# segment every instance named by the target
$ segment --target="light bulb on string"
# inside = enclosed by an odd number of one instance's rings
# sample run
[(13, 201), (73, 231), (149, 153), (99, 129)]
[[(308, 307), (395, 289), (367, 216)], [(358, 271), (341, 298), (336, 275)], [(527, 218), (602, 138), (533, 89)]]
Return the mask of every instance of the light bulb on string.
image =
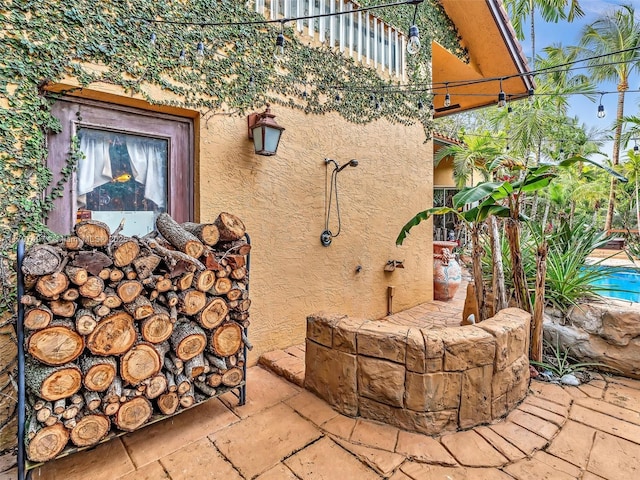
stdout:
[(419, 36), (419, 30), (416, 25), (412, 25), (409, 29), (409, 40), (407, 46), (407, 53), (411, 55), (416, 55), (420, 50), (421, 46)]
[(196, 51), (195, 56), (196, 60), (200, 63), (204, 60), (205, 56), (205, 49), (204, 44), (202, 41), (198, 42)]
[(420, 99), (417, 104), (417, 106), (419, 110), (423, 110), (424, 109), (424, 105), (422, 101)]
[(284, 57), (284, 47), (285, 43), (284, 32), (283, 33), (284, 28), (284, 24), (285, 23), (281, 22), (281, 32), (277, 35), (274, 53), (273, 57), (275, 62), (281, 61)]
[(634, 145), (633, 149), (634, 153), (638, 153), (640, 149), (640, 148), (637, 144), (636, 140), (634, 140)]
[(336, 93), (335, 97), (335, 101), (336, 103), (340, 103), (341, 99), (340, 94), (338, 93)]
[(151, 33), (150, 37), (149, 42), (152, 48), (155, 47), (157, 39), (157, 37), (155, 33)]
[(407, 46), (407, 53), (411, 55), (416, 55), (420, 50), (421, 45), (419, 37), (419, 30), (416, 24), (417, 12), (419, 4), (420, 3), (416, 3), (415, 6), (414, 15), (412, 24), (409, 29), (409, 38)]
[(178, 60), (180, 63), (181, 64), (185, 64), (186, 62), (186, 51), (183, 49), (181, 49)]
[(598, 106), (597, 113), (597, 118), (603, 119), (606, 115), (606, 113), (604, 105), (602, 103), (602, 98), (604, 94), (602, 93), (601, 92), (600, 103)]
[(451, 100), (450, 95), (448, 89), (448, 84), (445, 84), (446, 88), (446, 92), (444, 100), (444, 106), (445, 108), (450, 106), (451, 104)]
[(498, 108), (502, 108), (506, 106), (507, 102), (506, 101), (506, 95), (502, 88), (502, 80), (500, 80), (500, 91), (498, 95), (498, 102), (497, 104)]

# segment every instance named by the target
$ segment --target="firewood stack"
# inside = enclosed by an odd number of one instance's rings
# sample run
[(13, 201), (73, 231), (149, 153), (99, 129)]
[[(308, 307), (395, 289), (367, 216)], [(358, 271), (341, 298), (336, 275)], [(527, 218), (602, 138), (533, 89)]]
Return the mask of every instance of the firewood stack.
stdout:
[(76, 224), (74, 234), (55, 244), (36, 245), (26, 253), (23, 263), (26, 295), (21, 300), (25, 307), (26, 382), (30, 401), (27, 407), (26, 450), (30, 461), (43, 462), (56, 457), (71, 441), (77, 448), (95, 445), (113, 430), (133, 431), (157, 415), (170, 415), (239, 385), (243, 380), (244, 346), (251, 348), (245, 335), (249, 320), (248, 276), (246, 258), (251, 246), (244, 239), (245, 227), (240, 219), (228, 213), (221, 213), (213, 224), (177, 223), (167, 214), (158, 215), (155, 231), (141, 238), (120, 235), (118, 230), (112, 234), (105, 223), (89, 220)]

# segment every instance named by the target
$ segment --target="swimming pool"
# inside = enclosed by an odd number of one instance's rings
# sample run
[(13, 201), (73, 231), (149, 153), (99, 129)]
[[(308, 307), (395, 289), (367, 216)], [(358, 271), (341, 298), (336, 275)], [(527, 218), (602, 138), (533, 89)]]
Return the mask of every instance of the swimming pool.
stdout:
[[(628, 269), (623, 269), (597, 279), (592, 285), (598, 286), (597, 293), (604, 296), (617, 298), (633, 302), (640, 302), (640, 270)], [(597, 267), (604, 270), (607, 267)]]

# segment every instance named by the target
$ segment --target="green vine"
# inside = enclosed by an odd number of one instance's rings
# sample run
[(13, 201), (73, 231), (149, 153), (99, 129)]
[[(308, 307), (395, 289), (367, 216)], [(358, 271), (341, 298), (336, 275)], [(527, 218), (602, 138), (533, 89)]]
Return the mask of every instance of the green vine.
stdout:
[[(55, 96), (45, 92), (44, 87), (68, 76), (75, 77), (83, 87), (98, 81), (120, 86), (128, 93), (140, 95), (150, 103), (176, 106), (198, 110), (205, 116), (221, 114), (242, 115), (267, 103), (280, 104), (315, 115), (336, 112), (350, 122), (365, 123), (384, 118), (400, 124), (422, 123), (428, 136), (432, 125), (429, 111), (417, 109), (418, 102), (428, 103), (426, 98), (412, 97), (397, 90), (398, 83), (327, 45), (309, 45), (307, 36), (298, 36), (290, 24), (284, 29), (287, 40), (284, 61), (273, 62), (273, 48), (280, 25), (201, 26), (154, 23), (136, 19), (140, 17), (192, 22), (246, 22), (265, 19), (253, 11), (253, 3), (234, 0), (113, 0), (105, 2), (6, 0), (0, 10), (0, 99), (0, 210), (4, 212), (0, 224), (0, 269), (2, 284), (0, 314), (10, 310), (15, 296), (9, 265), (18, 237), (24, 237), (30, 242), (43, 241), (52, 236), (43, 221), (71, 175), (81, 154), (75, 141), (59, 182), (52, 186), (52, 172), (46, 167), (47, 136), (60, 130), (59, 122), (50, 114)], [(419, 6), (418, 20), (423, 48), (418, 55), (407, 59), (408, 84), (429, 82), (430, 43), (433, 38), (465, 60), (456, 30), (436, 0), (428, 0)], [(403, 31), (407, 30), (413, 16), (413, 5), (376, 10), (376, 15)], [(196, 44), (204, 42), (206, 56), (200, 63), (194, 54)], [(162, 101), (150, 93), (150, 86), (171, 93)], [(361, 0), (362, 7), (381, 4), (382, 0)], [(185, 63), (178, 60), (182, 49), (186, 52)], [(154, 45), (149, 40), (153, 33), (157, 37)]]

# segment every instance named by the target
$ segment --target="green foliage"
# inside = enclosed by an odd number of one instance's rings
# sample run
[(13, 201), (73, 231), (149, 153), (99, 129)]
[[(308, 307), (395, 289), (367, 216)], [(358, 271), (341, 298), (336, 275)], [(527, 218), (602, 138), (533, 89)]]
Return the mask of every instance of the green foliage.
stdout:
[(555, 346), (545, 340), (543, 356), (547, 361), (539, 362), (530, 360), (530, 363), (535, 366), (552, 372), (558, 377), (599, 367), (605, 367), (609, 370), (611, 367), (601, 363), (593, 362), (576, 362), (569, 356), (569, 352), (565, 349), (561, 349), (557, 342)]
[[(248, 24), (265, 18), (253, 10), (253, 3), (225, 0), (158, 1), (152, 0), (114, 0), (102, 2), (6, 0), (0, 10), (0, 209), (4, 213), (0, 225), (0, 255), (3, 287), (0, 313), (10, 308), (14, 292), (9, 266), (19, 236), (31, 242), (48, 238), (51, 234), (43, 222), (76, 165), (79, 155), (77, 144), (72, 145), (67, 163), (62, 172), (51, 172), (46, 166), (47, 136), (61, 128), (50, 112), (56, 96), (46, 92), (45, 87), (69, 77), (75, 77), (83, 88), (97, 81), (121, 87), (127, 94), (140, 96), (150, 103), (198, 110), (205, 118), (212, 115), (242, 115), (267, 103), (278, 104), (316, 115), (336, 112), (350, 122), (365, 123), (383, 118), (401, 124), (422, 123), (428, 136), (431, 128), (431, 116), (417, 108), (418, 98), (399, 92), (398, 83), (328, 45), (312, 46), (307, 38), (296, 34), (289, 23), (284, 30), (287, 40), (284, 61), (274, 63), (273, 48), (280, 24)], [(428, 67), (431, 41), (436, 40), (463, 59), (467, 58), (455, 28), (436, 0), (428, 0), (419, 6), (417, 19), (424, 47), (419, 54), (407, 58), (408, 84), (429, 82)], [(376, 16), (402, 30), (407, 30), (413, 17), (414, 7), (408, 5), (376, 11)], [(205, 44), (205, 59), (199, 62), (194, 54), (196, 44), (201, 41)], [(190, 25), (146, 22), (140, 17), (194, 23)], [(364, 6), (382, 4), (382, 0), (364, 0), (358, 3)], [(204, 21), (211, 23), (239, 23), (225, 26), (195, 25)], [(183, 65), (178, 59), (183, 48), (187, 54)], [(376, 96), (379, 108), (369, 99), (373, 92)], [(161, 100), (155, 92), (159, 89), (166, 93)], [(62, 180), (51, 186), (54, 174)], [(153, 45), (149, 40), (153, 33), (158, 40)]]
[(614, 274), (615, 268), (602, 269), (597, 267), (602, 261), (591, 264), (587, 263), (587, 257), (592, 253), (594, 249), (602, 247), (610, 239), (602, 231), (589, 227), (584, 221), (576, 223), (572, 226), (564, 220), (554, 234), (550, 236), (547, 260), (547, 269), (545, 293), (546, 302), (564, 311), (581, 301), (599, 298), (598, 288), (591, 284), (595, 279)]

